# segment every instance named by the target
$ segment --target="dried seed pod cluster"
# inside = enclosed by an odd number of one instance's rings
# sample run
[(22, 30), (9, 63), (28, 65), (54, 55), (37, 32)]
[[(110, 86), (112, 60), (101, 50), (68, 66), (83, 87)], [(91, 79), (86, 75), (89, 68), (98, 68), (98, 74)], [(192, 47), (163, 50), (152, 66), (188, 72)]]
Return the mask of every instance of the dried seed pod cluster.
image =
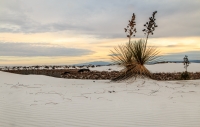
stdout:
[(143, 29), (144, 34), (147, 35), (147, 40), (150, 33), (151, 34), (153, 35), (153, 31), (155, 30), (155, 27), (158, 27), (155, 22), (156, 18), (155, 20), (155, 15), (157, 12), (158, 11), (154, 11), (152, 15), (153, 16), (149, 18), (149, 22), (146, 22), (146, 24), (144, 24), (145, 29)]
[(136, 31), (137, 33), (135, 26), (136, 24), (135, 19), (135, 15), (133, 12), (132, 18), (133, 19), (129, 20), (129, 23), (127, 27), (128, 28), (124, 28), (125, 32), (126, 33), (128, 38), (129, 38), (129, 43), (130, 41), (132, 36), (135, 36)]

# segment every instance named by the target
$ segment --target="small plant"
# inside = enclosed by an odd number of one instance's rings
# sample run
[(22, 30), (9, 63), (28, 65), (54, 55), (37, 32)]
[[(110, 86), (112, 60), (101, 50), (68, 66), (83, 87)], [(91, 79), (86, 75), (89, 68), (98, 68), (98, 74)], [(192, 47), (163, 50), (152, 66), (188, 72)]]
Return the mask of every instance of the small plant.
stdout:
[(188, 56), (184, 55), (186, 56), (183, 58), (184, 62), (183, 60), (184, 66), (184, 67), (186, 70), (187, 72), (187, 67), (188, 67), (190, 63), (188, 59)]
[(181, 74), (181, 79), (184, 80), (189, 80), (190, 78), (190, 76), (188, 72), (186, 71)]
[(190, 63), (188, 59), (188, 56), (185, 55), (184, 59), (183, 57), (184, 68), (186, 69), (185, 72), (184, 71), (181, 75), (181, 79), (186, 80), (190, 79), (190, 76), (188, 72), (187, 71), (187, 67), (188, 67)]

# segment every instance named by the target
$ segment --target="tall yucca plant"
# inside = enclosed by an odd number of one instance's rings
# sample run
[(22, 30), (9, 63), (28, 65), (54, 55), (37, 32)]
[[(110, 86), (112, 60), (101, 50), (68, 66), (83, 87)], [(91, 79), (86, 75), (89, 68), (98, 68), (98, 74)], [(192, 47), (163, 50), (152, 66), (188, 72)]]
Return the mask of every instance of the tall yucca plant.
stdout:
[(157, 26), (155, 22), (155, 15), (157, 12), (158, 11), (154, 11), (152, 15), (153, 16), (149, 18), (149, 21), (144, 24), (145, 28), (143, 31), (144, 32), (146, 36), (146, 40), (144, 40), (140, 39), (139, 41), (131, 42), (131, 37), (136, 35), (134, 34), (137, 32), (135, 26), (136, 25), (135, 20), (135, 16), (134, 12), (131, 20), (130, 20), (128, 25), (125, 29), (126, 34), (129, 39), (129, 42), (123, 45), (119, 45), (118, 47), (115, 47), (114, 51), (110, 51), (114, 54), (112, 57), (112, 61), (113, 59), (114, 63), (118, 64), (124, 67), (123, 71), (122, 69), (122, 74), (117, 77), (118, 78), (112, 79), (115, 81), (128, 79), (134, 77), (151, 77), (151, 73), (149, 71), (144, 65), (148, 63), (150, 63), (154, 61), (158, 58), (159, 51), (154, 47), (148, 47), (147, 45), (147, 41), (150, 33), (151, 34), (153, 35), (153, 32)]
[(120, 75), (112, 80), (114, 81), (125, 80), (134, 77), (151, 77), (151, 74), (148, 69), (144, 66), (145, 64), (153, 62), (157, 60), (159, 52), (155, 47), (148, 47), (145, 40), (140, 39), (140, 40), (133, 42), (129, 42), (123, 45), (119, 45), (117, 48), (116, 46), (114, 51), (110, 51), (114, 54), (118, 54), (112, 56), (112, 60), (115, 61), (113, 62), (120, 65), (125, 68), (122, 71), (121, 75)]

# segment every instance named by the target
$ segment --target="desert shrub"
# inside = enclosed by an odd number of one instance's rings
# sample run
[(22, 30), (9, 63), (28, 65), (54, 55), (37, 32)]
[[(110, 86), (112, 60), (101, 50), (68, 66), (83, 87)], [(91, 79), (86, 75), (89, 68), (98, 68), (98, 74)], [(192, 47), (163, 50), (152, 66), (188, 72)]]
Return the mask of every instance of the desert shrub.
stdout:
[(190, 74), (186, 71), (181, 74), (181, 79), (184, 80), (189, 80), (190, 78)]

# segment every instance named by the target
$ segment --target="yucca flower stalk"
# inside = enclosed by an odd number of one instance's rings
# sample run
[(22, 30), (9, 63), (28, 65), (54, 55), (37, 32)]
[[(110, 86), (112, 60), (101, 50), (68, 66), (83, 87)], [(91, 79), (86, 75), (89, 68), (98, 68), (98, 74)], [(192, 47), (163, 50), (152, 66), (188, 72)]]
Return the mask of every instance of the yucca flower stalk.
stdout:
[(125, 29), (124, 27), (125, 33), (126, 33), (128, 38), (129, 38), (129, 42), (131, 42), (131, 38), (136, 35), (134, 34), (137, 32), (135, 26), (136, 25), (135, 18), (136, 17), (134, 13), (133, 14), (131, 20), (129, 20), (129, 23)]
[(158, 11), (154, 11), (152, 15), (152, 17), (149, 17), (149, 21), (144, 24), (145, 29), (143, 29), (143, 31), (146, 36), (146, 44), (149, 37), (149, 34), (152, 34), (153, 36), (153, 31), (154, 31), (156, 27), (158, 27), (155, 22), (156, 18), (155, 20), (155, 15), (157, 12)]
[(159, 51), (154, 47), (147, 47), (146, 42), (145, 40), (140, 39), (140, 40), (133, 42), (129, 42), (123, 45), (119, 45), (117, 48), (116, 46), (114, 51), (110, 51), (114, 54), (119, 54), (112, 56), (112, 58), (113, 62), (120, 65), (121, 66), (125, 68), (122, 70), (122, 74), (117, 77), (113, 79), (113, 81), (117, 81), (129, 79), (133, 77), (151, 77), (151, 73), (150, 72), (144, 65), (148, 63), (155, 62), (158, 57)]

